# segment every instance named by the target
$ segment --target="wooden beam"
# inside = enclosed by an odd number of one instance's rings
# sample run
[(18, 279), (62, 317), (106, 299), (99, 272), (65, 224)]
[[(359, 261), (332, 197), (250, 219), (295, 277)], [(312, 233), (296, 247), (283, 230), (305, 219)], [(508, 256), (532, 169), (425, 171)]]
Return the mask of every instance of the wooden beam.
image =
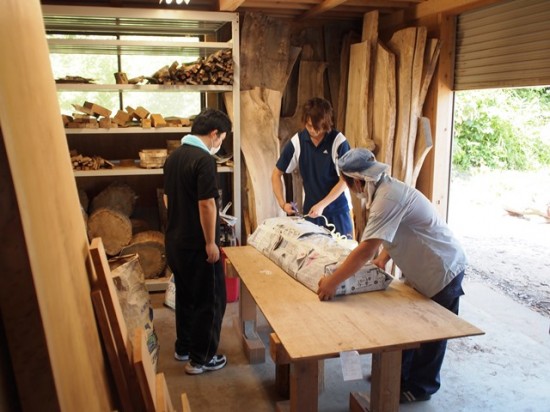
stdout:
[(422, 2), (410, 9), (412, 14), (406, 13), (408, 18), (419, 19), (430, 15), (442, 13), (442, 14), (457, 15), (466, 11), (483, 7), (493, 4), (503, 2), (503, 0), (429, 0)]
[(456, 17), (448, 16), (442, 16), (439, 23), (440, 31), (441, 49), (439, 59), (432, 85), (428, 90), (428, 94), (425, 101), (423, 114), (434, 122), (433, 129), (433, 147), (424, 160), (424, 165), (418, 178), (417, 188), (425, 194), (432, 202), (441, 216), (445, 219), (447, 215), (448, 201), (448, 192), (450, 175), (453, 105), (453, 91), (455, 44), (455, 37)]
[(245, 1), (246, 0), (219, 0), (219, 11), (229, 12), (233, 12), (237, 10), (237, 8), (241, 6)]
[(467, 11), (503, 2), (505, 0), (427, 0), (406, 9), (400, 9), (388, 15), (384, 15), (380, 20), (380, 27), (384, 29), (384, 32), (414, 23), (426, 25), (425, 20), (440, 14), (445, 15), (454, 16)]
[(326, 0), (309, 10), (300, 16), (299, 19), (305, 19), (323, 13), (336, 7), (346, 2), (348, 0)]

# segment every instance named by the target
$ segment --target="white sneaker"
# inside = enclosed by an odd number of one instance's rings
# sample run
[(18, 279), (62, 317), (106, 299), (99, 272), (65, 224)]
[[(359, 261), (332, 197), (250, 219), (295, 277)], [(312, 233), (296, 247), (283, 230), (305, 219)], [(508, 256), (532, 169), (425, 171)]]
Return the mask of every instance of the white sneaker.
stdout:
[(189, 359), (189, 353), (183, 355), (179, 355), (176, 351), (174, 354), (174, 358), (178, 361), (188, 361)]
[(185, 367), (185, 371), (187, 374), (194, 375), (201, 374), (206, 371), (213, 371), (218, 370), (222, 368), (227, 364), (227, 360), (225, 355), (215, 355), (209, 362), (203, 365), (193, 362), (195, 361), (190, 361)]

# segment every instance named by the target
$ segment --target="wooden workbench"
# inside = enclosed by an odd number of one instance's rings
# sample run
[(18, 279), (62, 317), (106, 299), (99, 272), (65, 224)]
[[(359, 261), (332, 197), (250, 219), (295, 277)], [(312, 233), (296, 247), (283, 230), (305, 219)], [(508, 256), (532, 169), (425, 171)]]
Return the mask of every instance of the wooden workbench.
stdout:
[[(393, 281), (385, 291), (373, 292), (338, 297), (328, 302), (320, 302), (317, 295), (291, 277), (269, 259), (251, 246), (223, 248), (225, 253), (241, 280), (241, 325), (244, 339), (251, 338), (250, 323), (256, 319), (249, 306), (252, 300), (262, 312), (283, 347), (290, 361), (290, 400), (285, 404), (277, 405), (279, 410), (306, 412), (318, 410), (318, 361), (341, 356), (339, 352), (355, 350), (361, 354), (373, 353), (370, 404), (370, 412), (398, 411), (401, 358), (401, 350), (415, 347), (424, 342), (483, 334), (484, 332), (398, 281)], [(363, 398), (351, 398), (352, 410), (368, 410)]]

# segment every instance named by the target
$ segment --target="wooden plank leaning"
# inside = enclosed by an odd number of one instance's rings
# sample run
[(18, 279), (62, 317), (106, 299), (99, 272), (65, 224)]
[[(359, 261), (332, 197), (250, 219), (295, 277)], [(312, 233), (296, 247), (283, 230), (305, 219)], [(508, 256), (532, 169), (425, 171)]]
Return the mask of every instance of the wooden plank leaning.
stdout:
[[(132, 364), (132, 344), (129, 338), (126, 324), (111, 275), (110, 269), (104, 247), (101, 238), (93, 238), (90, 247), (90, 251), (92, 262), (97, 278), (97, 284), (92, 286), (92, 290), (98, 291), (104, 304), (104, 308), (108, 323), (116, 349), (117, 356), (125, 379), (129, 396), (132, 401), (133, 411), (146, 411), (146, 404), (142, 396), (135, 396), (135, 394), (142, 394)], [(127, 394), (119, 393), (121, 399), (125, 398)], [(99, 302), (99, 297), (92, 297), (95, 301)], [(101, 305), (97, 308), (101, 309)]]

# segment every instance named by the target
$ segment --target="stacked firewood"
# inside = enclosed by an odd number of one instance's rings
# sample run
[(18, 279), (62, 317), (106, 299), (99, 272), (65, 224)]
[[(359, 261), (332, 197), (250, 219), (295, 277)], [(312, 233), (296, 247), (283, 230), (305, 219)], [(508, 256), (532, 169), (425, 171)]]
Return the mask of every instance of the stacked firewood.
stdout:
[(74, 170), (97, 170), (103, 168), (113, 168), (114, 164), (104, 159), (99, 156), (84, 156), (75, 152), (76, 151), (71, 151), (71, 160), (72, 166)]
[(232, 53), (231, 49), (223, 49), (207, 57), (201, 57), (195, 62), (181, 65), (176, 61), (169, 66), (165, 66), (153, 74), (152, 78), (146, 78), (151, 83), (169, 85), (173, 84), (194, 85), (229, 85), (233, 84), (233, 77), (234, 71), (233, 66)]

